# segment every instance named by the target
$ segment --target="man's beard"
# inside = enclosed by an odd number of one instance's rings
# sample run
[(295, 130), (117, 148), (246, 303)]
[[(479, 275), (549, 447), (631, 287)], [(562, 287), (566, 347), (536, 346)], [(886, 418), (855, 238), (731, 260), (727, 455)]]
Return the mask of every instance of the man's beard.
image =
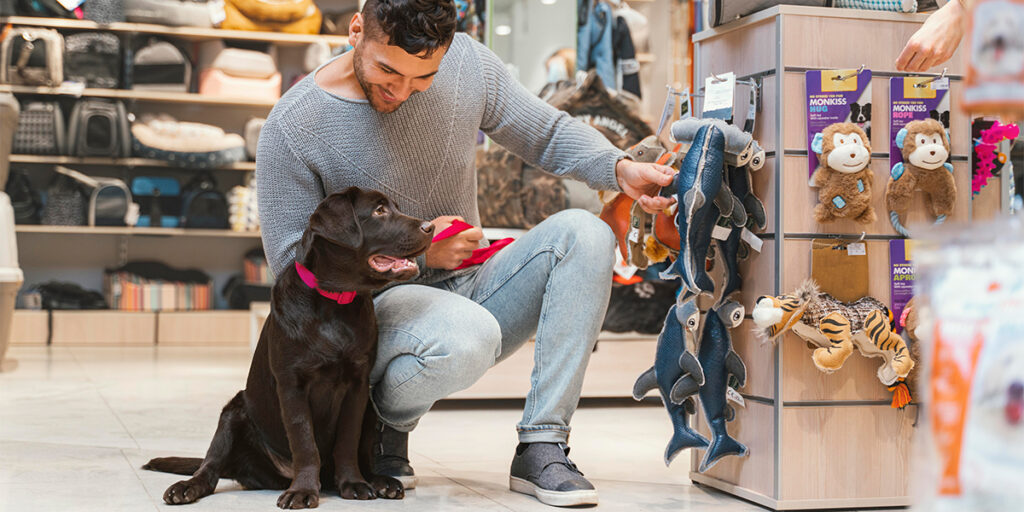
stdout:
[(390, 113), (395, 111), (401, 107), (401, 103), (395, 104), (385, 102), (374, 94), (373, 85), (366, 81), (363, 71), (362, 52), (358, 48), (354, 50), (353, 61), (354, 70), (356, 78), (366, 97), (372, 108), (380, 113)]

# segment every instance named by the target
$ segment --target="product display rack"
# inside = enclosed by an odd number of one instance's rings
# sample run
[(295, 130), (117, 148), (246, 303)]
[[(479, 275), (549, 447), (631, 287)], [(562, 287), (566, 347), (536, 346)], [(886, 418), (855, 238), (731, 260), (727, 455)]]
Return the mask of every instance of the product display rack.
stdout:
[[(10, 163), (21, 164), (62, 165), (110, 166), (125, 167), (148, 167), (187, 170), (189, 169), (171, 165), (166, 161), (142, 158), (81, 157), (40, 155), (15, 154), (10, 157)], [(243, 161), (211, 169), (212, 170), (224, 170), (255, 171), (255, 162), (249, 161)]]
[(64, 85), (57, 87), (6, 85), (0, 85), (0, 92), (7, 92), (19, 95), (32, 95), (106, 98), (152, 102), (193, 104), (209, 106), (239, 107), (261, 107), (268, 111), (277, 102), (258, 99), (238, 98), (204, 95), (193, 93), (116, 89), (86, 88), (75, 86)]
[[(764, 202), (769, 217), (762, 251), (740, 265), (744, 281), (741, 299), (749, 318), (732, 332), (734, 347), (747, 366), (747, 385), (740, 390), (746, 402), (729, 425), (729, 433), (751, 450), (747, 458), (727, 457), (703, 474), (697, 471), (703, 452), (693, 451), (690, 479), (778, 510), (834, 508), (896, 507), (909, 505), (910, 453), (919, 408), (914, 404), (901, 411), (890, 407), (891, 395), (874, 375), (882, 360), (865, 358), (855, 351), (842, 369), (828, 376), (814, 367), (806, 342), (789, 332), (774, 345), (756, 340), (749, 314), (758, 296), (793, 292), (811, 273), (811, 245), (814, 238), (865, 240), (869, 259), (869, 294), (890, 305), (889, 240), (900, 239), (890, 225), (883, 199), (889, 175), (889, 77), (911, 75), (895, 70), (896, 57), (928, 15), (831, 8), (778, 6), (730, 24), (695, 34), (696, 81), (701, 86), (705, 77), (733, 71), (739, 79), (752, 78), (762, 82), (762, 102), (753, 133), (768, 154), (764, 168), (753, 173), (754, 187)], [(808, 185), (805, 72), (811, 69), (858, 69), (862, 64), (873, 71), (872, 132), (873, 203), (879, 219), (865, 226), (848, 220), (819, 225), (811, 215), (818, 193)], [(994, 215), (1000, 210), (997, 191), (971, 201), (970, 122), (958, 106), (963, 73), (958, 52), (947, 65), (952, 99), (951, 120), (953, 167), (958, 190), (956, 210), (946, 222), (957, 223)], [(921, 192), (914, 196), (906, 224), (931, 221)], [(746, 90), (737, 90), (737, 112), (745, 109)], [(709, 434), (700, 413), (692, 422), (704, 435)]]
[(333, 47), (347, 44), (348, 36), (294, 34), (270, 32), (249, 31), (194, 27), (176, 27), (153, 24), (123, 22), (101, 23), (85, 20), (14, 16), (9, 17), (0, 17), (0, 25), (30, 26), (60, 29), (107, 31), (128, 34), (148, 34), (192, 40), (206, 40), (225, 39), (272, 43), (284, 45), (301, 45), (324, 41)]

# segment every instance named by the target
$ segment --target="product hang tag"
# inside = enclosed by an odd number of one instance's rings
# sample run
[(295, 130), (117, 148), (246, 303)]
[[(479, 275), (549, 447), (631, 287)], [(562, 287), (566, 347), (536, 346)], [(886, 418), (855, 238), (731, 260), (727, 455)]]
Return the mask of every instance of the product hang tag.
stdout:
[(741, 238), (744, 241), (750, 246), (750, 248), (756, 252), (760, 253), (763, 245), (763, 240), (757, 236), (747, 228), (745, 226), (742, 231)]
[(758, 81), (753, 79), (750, 82), (750, 94), (747, 115), (743, 128), (744, 132), (752, 134), (753, 132), (757, 113), (759, 106), (760, 87)]
[(671, 117), (676, 105), (678, 92), (672, 87), (668, 85), (668, 92), (657, 129), (655, 133), (656, 136), (661, 134), (665, 126)]
[(685, 119), (692, 117), (693, 108), (692, 103), (692, 96), (689, 88), (685, 88), (681, 94), (683, 98), (683, 100), (680, 105), (680, 120)]
[(703, 105), (702, 112), (704, 118), (716, 118), (731, 122), (733, 118), (734, 97), (736, 84), (736, 74), (731, 72), (717, 76), (713, 75), (705, 79), (704, 101)]
[(640, 235), (639, 229), (634, 227), (635, 228), (631, 228), (628, 234), (628, 241), (635, 243), (639, 243), (639, 233)]
[(625, 279), (629, 279), (634, 276), (638, 269), (635, 265), (625, 263), (622, 259), (621, 261), (618, 249), (615, 250), (616, 257), (617, 261), (613, 269), (615, 273)]
[(731, 387), (727, 387), (726, 394), (727, 400), (733, 402), (741, 407), (745, 407), (745, 400), (735, 389)]
[[(819, 285), (821, 290), (844, 302), (853, 302), (869, 294), (869, 282), (867, 244), (863, 242), (855, 242), (851, 243), (830, 239), (814, 239), (812, 243), (812, 266), (811, 273), (812, 277)], [(861, 247), (851, 249), (855, 244)]]
[(731, 232), (731, 229), (720, 225), (715, 225), (712, 232), (712, 238), (718, 240), (724, 241), (727, 240)]

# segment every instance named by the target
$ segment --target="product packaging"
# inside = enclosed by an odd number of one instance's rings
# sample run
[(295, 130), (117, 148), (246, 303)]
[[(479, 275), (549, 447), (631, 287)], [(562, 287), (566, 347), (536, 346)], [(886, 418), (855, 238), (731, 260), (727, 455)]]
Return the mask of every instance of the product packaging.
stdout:
[(807, 71), (805, 76), (807, 103), (807, 138), (809, 177), (813, 174), (818, 165), (817, 155), (811, 147), (816, 134), (822, 132), (825, 128), (834, 123), (851, 122), (862, 128), (871, 140), (871, 82), (872, 72), (868, 69), (819, 70)]
[(948, 133), (950, 128), (950, 108), (949, 79), (945, 77), (892, 77), (890, 81), (890, 139), (889, 143), (890, 168), (901, 162), (903, 157), (900, 149), (897, 144), (897, 136), (900, 130), (911, 122), (930, 118), (940, 121)]

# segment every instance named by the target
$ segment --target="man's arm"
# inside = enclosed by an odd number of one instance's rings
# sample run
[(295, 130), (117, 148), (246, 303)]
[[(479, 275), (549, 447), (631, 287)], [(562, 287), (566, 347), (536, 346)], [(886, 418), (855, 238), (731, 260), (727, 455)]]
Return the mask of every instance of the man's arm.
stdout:
[(256, 172), (258, 201), (263, 245), (270, 268), (275, 276), (280, 276), (295, 259), (297, 246), (313, 212), (325, 195), (319, 176), (306, 165), (293, 150), (279, 120), (271, 119), (262, 129), (258, 143)]
[(615, 147), (595, 129), (575, 120), (567, 113), (556, 109), (531, 93), (510, 75), (501, 61), (492, 51), (475, 41), (471, 44), (480, 62), (486, 93), (486, 107), (480, 128), (497, 142), (529, 163), (561, 176), (567, 176), (580, 180), (597, 189), (620, 190), (616, 175), (616, 163), (627, 155)]

